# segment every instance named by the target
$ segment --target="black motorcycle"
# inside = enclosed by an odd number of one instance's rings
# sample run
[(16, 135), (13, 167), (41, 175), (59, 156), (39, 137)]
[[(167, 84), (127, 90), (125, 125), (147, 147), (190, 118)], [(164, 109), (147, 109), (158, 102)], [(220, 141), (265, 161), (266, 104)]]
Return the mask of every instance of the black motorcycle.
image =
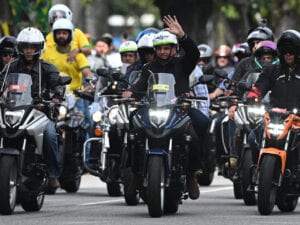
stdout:
[(186, 98), (184, 95), (176, 99), (174, 90), (175, 80), (173, 74), (163, 73), (151, 74), (148, 83), (148, 88), (146, 96), (136, 111), (131, 114), (133, 128), (130, 134), (129, 153), (129, 157), (132, 163), (132, 169), (136, 177), (136, 186), (132, 185), (131, 189), (135, 188), (142, 194), (147, 205), (150, 216), (155, 217), (159, 217), (164, 213), (176, 213), (178, 210), (178, 206), (182, 199), (188, 199), (187, 188), (187, 176), (189, 168), (189, 157), (192, 146), (192, 136), (189, 132), (192, 126), (187, 111), (190, 108), (193, 101), (204, 99), (203, 97), (196, 97)]

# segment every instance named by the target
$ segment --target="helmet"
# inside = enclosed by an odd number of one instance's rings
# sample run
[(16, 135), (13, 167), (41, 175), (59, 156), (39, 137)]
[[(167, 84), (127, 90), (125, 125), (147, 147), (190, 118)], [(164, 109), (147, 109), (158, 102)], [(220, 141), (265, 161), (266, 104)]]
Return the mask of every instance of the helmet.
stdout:
[(137, 52), (137, 44), (133, 41), (126, 41), (122, 43), (119, 48), (119, 53), (130, 52)]
[(212, 48), (206, 44), (201, 44), (197, 46), (198, 49), (200, 53), (200, 58), (208, 58), (212, 57), (213, 51), (212, 53)]
[(147, 28), (144, 30), (138, 33), (137, 38), (136, 36), (136, 40), (137, 44), (138, 42), (141, 38), (143, 36), (146, 34), (151, 34), (149, 33), (154, 34), (155, 34), (159, 32), (160, 30), (156, 28), (152, 27), (148, 27), (150, 28)]
[(16, 38), (12, 36), (5, 36), (0, 39), (0, 54), (7, 53), (8, 53), (14, 56), (15, 57), (17, 56), (16, 43)]
[(297, 56), (299, 57), (300, 55), (300, 34), (298, 31), (294, 30), (287, 30), (283, 32), (282, 33), (277, 42), (277, 46), (280, 56), (283, 56), (285, 53), (290, 52), (288, 53), (293, 53)]
[(140, 39), (137, 44), (137, 46), (139, 49), (142, 48), (153, 48), (153, 40), (155, 36), (155, 34), (153, 33), (150, 33), (143, 35)]
[(220, 45), (215, 51), (215, 57), (230, 57), (231, 55), (231, 48), (229, 46), (225, 45)]
[(255, 52), (254, 55), (259, 58), (263, 55), (266, 54), (270, 54), (274, 57), (277, 57), (278, 54), (276, 44), (274, 42), (270, 41), (266, 40), (268, 41), (262, 41), (258, 43), (260, 44), (258, 44)]
[(45, 40), (43, 34), (37, 29), (33, 27), (28, 27), (23, 29), (22, 29), (18, 35), (16, 40), (17, 42), (17, 51), (20, 56), (21, 56), (24, 54), (23, 50), (25, 46), (29, 44), (35, 46), (36, 50), (36, 52), (34, 55), (38, 58), (44, 50), (45, 46)]
[(239, 61), (244, 58), (250, 56), (251, 54), (248, 43), (246, 42), (242, 42), (244, 43), (238, 43), (233, 45), (232, 50), (232, 55), (237, 57)]
[(274, 40), (273, 33), (271, 29), (265, 26), (261, 25), (254, 29), (252, 29), (248, 32), (247, 41), (247, 42), (249, 46), (250, 50), (254, 47), (254, 45), (253, 41), (256, 40), (269, 40), (273, 41)]
[(156, 47), (162, 45), (177, 45), (178, 43), (177, 39), (175, 35), (167, 31), (160, 31), (160, 32), (156, 34), (153, 40), (153, 46)]
[(56, 43), (56, 37), (55, 32), (58, 30), (68, 30), (70, 33), (69, 37), (67, 41), (67, 43), (70, 43), (72, 41), (74, 30), (74, 26), (70, 20), (63, 18), (56, 20), (53, 25), (52, 27), (52, 31), (54, 35), (54, 39)]
[(50, 25), (52, 26), (57, 18), (64, 18), (70, 20), (68, 21), (72, 21), (72, 13), (71, 11), (66, 5), (62, 4), (55, 4), (55, 5), (51, 7), (48, 13), (48, 20)]

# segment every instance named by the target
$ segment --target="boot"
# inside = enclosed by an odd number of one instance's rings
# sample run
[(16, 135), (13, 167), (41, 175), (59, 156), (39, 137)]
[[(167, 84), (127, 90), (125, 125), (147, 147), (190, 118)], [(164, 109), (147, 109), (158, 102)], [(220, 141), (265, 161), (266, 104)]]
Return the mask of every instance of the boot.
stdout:
[[(229, 160), (230, 164), (230, 168), (235, 169), (237, 169), (238, 163), (238, 159), (235, 157), (230, 157)], [(229, 164), (227, 161), (225, 164), (225, 168), (229, 168)]]
[(187, 186), (189, 194), (189, 197), (193, 200), (195, 200), (199, 198), (200, 194), (198, 183), (194, 175), (188, 175), (187, 180)]

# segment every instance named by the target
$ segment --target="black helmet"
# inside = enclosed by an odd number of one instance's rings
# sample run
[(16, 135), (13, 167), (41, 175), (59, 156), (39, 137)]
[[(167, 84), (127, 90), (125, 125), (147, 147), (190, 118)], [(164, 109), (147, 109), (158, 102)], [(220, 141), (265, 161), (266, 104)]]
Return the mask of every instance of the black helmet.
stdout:
[(251, 51), (254, 46), (253, 40), (267, 40), (274, 41), (273, 33), (271, 29), (264, 25), (261, 25), (256, 28), (252, 29), (248, 32), (247, 41), (247, 42)]
[(8, 53), (14, 55), (12, 56), (17, 57), (16, 44), (16, 38), (12, 36), (5, 36), (0, 39), (0, 53), (1, 55), (4, 54)]
[(279, 52), (280, 57), (281, 57), (286, 53), (292, 53), (299, 57), (300, 55), (300, 34), (298, 31), (289, 29), (281, 33), (277, 43), (277, 47)]

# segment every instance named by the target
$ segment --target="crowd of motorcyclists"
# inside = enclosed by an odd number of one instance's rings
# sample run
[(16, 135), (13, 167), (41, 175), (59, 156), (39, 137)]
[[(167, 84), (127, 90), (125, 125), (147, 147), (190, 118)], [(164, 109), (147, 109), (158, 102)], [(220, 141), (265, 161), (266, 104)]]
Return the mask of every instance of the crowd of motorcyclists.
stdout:
[[(99, 91), (95, 96), (95, 89), (104, 89), (104, 85), (110, 84), (108, 96), (116, 96), (120, 99), (134, 99), (145, 106), (144, 99), (152, 90), (159, 94), (168, 92), (170, 87), (165, 84), (148, 86), (149, 80), (154, 79), (154, 74), (173, 74), (175, 83), (174, 88), (176, 99), (185, 98), (184, 102), (195, 103), (182, 111), (190, 120), (189, 132), (181, 129), (182, 138), (192, 139), (191, 149), (187, 150), (188, 165), (183, 173), (186, 179), (183, 183), (186, 187), (181, 190), (187, 193), (190, 199), (198, 199), (200, 195), (199, 184), (209, 185), (213, 178), (212, 173), (218, 168), (218, 174), (233, 181), (235, 188), (235, 198), (247, 197), (246, 191), (255, 192), (255, 186), (259, 185), (256, 179), (259, 172), (260, 149), (265, 147), (266, 124), (262, 120), (248, 129), (238, 121), (243, 108), (254, 102), (266, 105), (266, 108), (283, 108), (298, 115), (294, 108), (299, 110), (300, 96), (300, 60), (300, 32), (291, 29), (283, 31), (275, 42), (272, 30), (263, 23), (248, 32), (245, 42), (236, 44), (231, 47), (223, 44), (214, 49), (206, 43), (196, 44), (183, 29), (175, 16), (164, 16), (165, 29), (148, 28), (139, 33), (136, 40), (123, 40), (117, 52), (113, 48), (113, 37), (109, 34), (104, 34), (96, 40), (93, 48), (82, 31), (72, 24), (72, 11), (64, 4), (55, 4), (49, 11), (49, 24), (52, 30), (45, 39), (39, 30), (33, 27), (23, 28), (16, 37), (6, 35), (0, 39), (0, 47), (1, 95), (4, 89), (5, 80), (9, 73), (19, 73), (30, 74), (32, 78), (32, 101), (50, 100), (57, 104), (63, 102), (65, 95), (46, 96), (47, 90), (60, 88), (59, 77), (63, 75), (72, 78), (67, 94), (74, 94), (79, 90), (91, 95), (89, 99), (75, 96), (76, 107), (84, 114), (87, 127), (84, 140), (97, 136), (94, 129), (96, 127), (91, 108), (92, 102), (103, 93)], [(136, 132), (133, 122), (145, 108), (134, 108), (129, 116), (129, 125), (126, 132), (111, 124), (109, 137), (108, 150), (118, 155), (117, 165), (123, 163), (117, 176), (110, 177), (106, 171), (100, 171), (104, 166), (100, 162), (89, 160), (90, 156), (99, 156), (103, 153), (95, 153), (94, 145), (88, 143), (85, 153), (86, 166), (91, 166), (100, 172), (102, 178), (108, 183), (112, 180), (122, 183), (124, 179), (123, 168), (132, 166), (128, 161), (133, 160), (133, 156), (122, 151), (128, 151), (127, 146), (138, 145), (126, 143), (137, 140), (129, 137)], [(44, 131), (44, 157), (47, 168), (47, 193), (51, 193), (61, 185), (59, 181), (62, 171), (59, 150), (59, 144), (55, 121), (50, 120)], [(296, 128), (294, 128), (292, 147), (297, 157), (295, 168), (300, 171), (300, 151)], [(151, 137), (146, 136), (145, 148), (159, 145), (151, 143)], [(133, 184), (125, 187), (128, 195), (138, 189), (132, 189)], [(245, 152), (246, 147), (251, 153), (250, 161), (246, 162)], [(145, 203), (149, 200), (143, 191), (140, 187), (140, 194)], [(169, 212), (176, 212), (178, 208), (173, 209), (170, 205), (164, 211)], [(156, 217), (161, 215), (149, 208), (150, 215)], [(107, 67), (107, 74), (100, 78), (100, 71)], [(170, 166), (170, 180), (177, 172)], [(256, 200), (244, 199), (246, 204), (256, 204)], [(117, 71), (124, 76), (117, 78), (111, 75)], [(150, 175), (144, 174), (145, 183), (150, 182)], [(86, 171), (83, 166), (77, 168), (82, 175)], [(0, 204), (1, 213), (10, 213)], [(204, 181), (206, 173), (210, 174), (209, 179)], [(0, 150), (0, 158), (7, 153)], [(172, 149), (172, 141), (170, 141), (168, 152)], [(300, 190), (296, 190), (293, 194), (299, 196)], [(244, 83), (248, 84), (247, 88), (240, 87)], [(133, 170), (133, 176), (141, 172)], [(102, 109), (101, 119), (105, 114)], [(182, 145), (174, 140), (175, 145)], [(250, 166), (247, 171), (244, 165)], [(256, 172), (248, 172), (254, 168)], [(101, 84), (95, 82), (98, 78)]]

